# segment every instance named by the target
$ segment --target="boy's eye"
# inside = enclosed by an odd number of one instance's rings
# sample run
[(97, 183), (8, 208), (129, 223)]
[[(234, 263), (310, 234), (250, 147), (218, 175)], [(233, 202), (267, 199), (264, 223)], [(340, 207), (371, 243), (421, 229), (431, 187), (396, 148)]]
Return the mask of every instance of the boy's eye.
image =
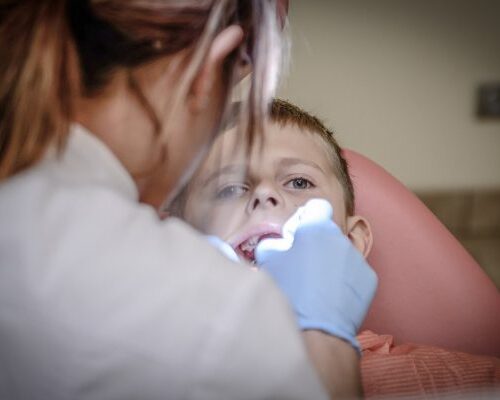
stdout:
[(222, 188), (222, 189), (217, 192), (216, 197), (218, 199), (228, 199), (232, 198), (239, 197), (246, 193), (248, 189), (245, 186), (241, 185), (229, 185)]
[(312, 182), (305, 178), (294, 178), (287, 182), (285, 186), (295, 189), (301, 190), (313, 188), (315, 186)]

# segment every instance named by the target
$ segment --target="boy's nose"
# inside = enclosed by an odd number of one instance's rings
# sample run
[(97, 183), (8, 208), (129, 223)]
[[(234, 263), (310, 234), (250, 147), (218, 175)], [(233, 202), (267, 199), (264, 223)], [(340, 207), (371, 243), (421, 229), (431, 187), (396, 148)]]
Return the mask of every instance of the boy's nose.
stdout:
[(248, 207), (249, 213), (258, 209), (270, 209), (278, 207), (282, 205), (283, 200), (280, 194), (271, 186), (261, 186), (256, 188), (249, 202)]

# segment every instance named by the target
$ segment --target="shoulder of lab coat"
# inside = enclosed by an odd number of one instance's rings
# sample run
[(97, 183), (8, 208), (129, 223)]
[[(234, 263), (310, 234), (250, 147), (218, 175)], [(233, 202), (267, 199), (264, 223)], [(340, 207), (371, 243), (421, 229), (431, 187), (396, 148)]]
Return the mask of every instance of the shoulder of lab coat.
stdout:
[(194, 399), (293, 398), (323, 398), (325, 394), (309, 363), (294, 318), (285, 301), (263, 273), (255, 273), (229, 261), (193, 230), (178, 220), (159, 221), (152, 209), (138, 203), (135, 185), (120, 163), (100, 141), (80, 127), (73, 127), (66, 150), (60, 155), (53, 153), (33, 168), (10, 179), (0, 187), (0, 398), (103, 399), (153, 399), (176, 398)]

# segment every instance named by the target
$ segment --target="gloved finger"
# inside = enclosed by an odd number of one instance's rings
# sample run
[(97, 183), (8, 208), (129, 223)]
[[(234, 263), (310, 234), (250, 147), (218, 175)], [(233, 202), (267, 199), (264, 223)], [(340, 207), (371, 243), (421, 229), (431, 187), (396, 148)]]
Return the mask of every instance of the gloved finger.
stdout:
[(240, 262), (240, 260), (237, 254), (231, 246), (218, 237), (216, 236), (210, 235), (212, 236), (206, 236), (207, 240), (215, 247), (221, 251), (225, 256), (231, 260), (236, 262)]
[(255, 251), (257, 264), (263, 264), (274, 252), (285, 251), (289, 250), (293, 243), (296, 230), (301, 227), (308, 226), (332, 220), (333, 210), (329, 202), (323, 199), (310, 199), (304, 206), (299, 207), (293, 215), (287, 220), (282, 229), (283, 238), (279, 238), (265, 239), (259, 243)]
[(257, 264), (261, 265), (265, 263), (275, 252), (283, 252), (289, 250), (293, 242), (293, 238), (287, 237), (282, 238), (270, 238), (262, 240), (257, 246), (255, 250), (255, 257)]
[(294, 237), (295, 233), (299, 227), (303, 227), (312, 225), (331, 220), (333, 215), (333, 208), (327, 200), (316, 198), (310, 200), (296, 211), (283, 226), (283, 237), (289, 238), (290, 237)]

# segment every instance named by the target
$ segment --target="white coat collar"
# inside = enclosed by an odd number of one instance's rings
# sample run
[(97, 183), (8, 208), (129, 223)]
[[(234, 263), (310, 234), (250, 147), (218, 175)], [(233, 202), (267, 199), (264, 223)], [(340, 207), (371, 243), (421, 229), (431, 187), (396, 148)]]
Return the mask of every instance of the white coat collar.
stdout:
[(71, 125), (69, 137), (64, 150), (58, 158), (58, 164), (63, 167), (60, 171), (74, 182), (81, 183), (94, 183), (103, 184), (123, 194), (127, 197), (138, 201), (138, 191), (134, 181), (121, 163), (108, 147), (94, 135), (81, 125), (76, 123)]

